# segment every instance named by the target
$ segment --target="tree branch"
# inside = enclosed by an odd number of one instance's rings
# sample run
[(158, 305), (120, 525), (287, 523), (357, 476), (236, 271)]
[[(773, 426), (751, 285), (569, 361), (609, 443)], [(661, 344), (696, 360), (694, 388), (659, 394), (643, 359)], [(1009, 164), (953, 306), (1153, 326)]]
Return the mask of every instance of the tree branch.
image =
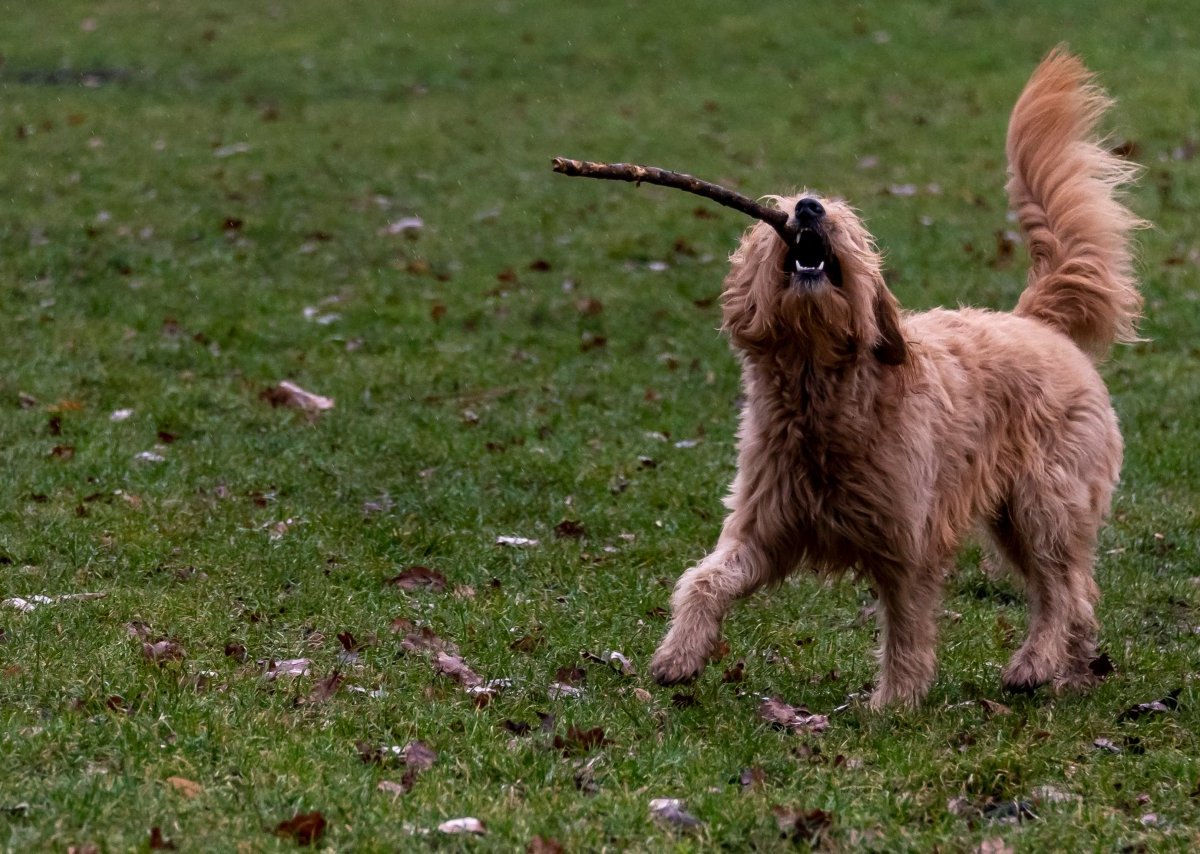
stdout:
[(696, 178), (690, 175), (658, 168), (633, 164), (609, 164), (555, 157), (552, 162), (553, 171), (564, 175), (624, 181), (640, 184), (644, 182), (681, 190), (704, 197), (762, 221), (773, 227), (785, 242), (791, 244), (795, 234), (787, 227), (788, 213), (779, 209), (766, 207), (747, 197), (726, 188)]

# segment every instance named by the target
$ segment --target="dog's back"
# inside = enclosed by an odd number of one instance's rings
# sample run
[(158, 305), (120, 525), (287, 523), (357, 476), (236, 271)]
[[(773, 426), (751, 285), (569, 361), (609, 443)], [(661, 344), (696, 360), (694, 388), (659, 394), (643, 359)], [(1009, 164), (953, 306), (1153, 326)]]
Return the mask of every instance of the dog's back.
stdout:
[(1028, 238), (1032, 262), (1027, 286), (1014, 313), (1041, 321), (1063, 332), (1096, 361), (1104, 357), (1115, 341), (1135, 341), (1135, 326), (1142, 302), (1134, 281), (1130, 232), (1142, 223), (1118, 198), (1119, 188), (1136, 174), (1138, 166), (1122, 160), (1103, 148), (1095, 134), (1095, 125), (1111, 102), (1080, 61), (1061, 47), (1047, 56), (1035, 71), (1014, 108), (1009, 125), (1007, 149), (1010, 176), (1007, 187), (1011, 203)]

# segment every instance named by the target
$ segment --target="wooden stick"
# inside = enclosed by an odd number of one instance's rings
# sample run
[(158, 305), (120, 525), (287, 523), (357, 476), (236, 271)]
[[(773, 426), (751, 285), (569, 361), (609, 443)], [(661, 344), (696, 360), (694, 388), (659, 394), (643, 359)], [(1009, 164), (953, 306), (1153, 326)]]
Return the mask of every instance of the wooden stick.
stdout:
[(794, 238), (794, 233), (787, 225), (789, 214), (776, 208), (769, 208), (747, 197), (726, 188), (696, 178), (687, 174), (642, 165), (618, 163), (614, 164), (575, 160), (556, 156), (552, 161), (552, 167), (555, 172), (565, 175), (632, 182), (636, 184), (648, 183), (681, 190), (704, 197), (762, 221), (773, 227), (785, 242), (790, 244)]

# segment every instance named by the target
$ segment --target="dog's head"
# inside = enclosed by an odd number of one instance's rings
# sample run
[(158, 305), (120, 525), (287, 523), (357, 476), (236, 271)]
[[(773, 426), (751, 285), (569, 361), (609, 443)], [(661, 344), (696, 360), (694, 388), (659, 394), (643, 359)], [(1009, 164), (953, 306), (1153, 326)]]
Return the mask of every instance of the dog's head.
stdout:
[(908, 358), (900, 329), (898, 304), (883, 281), (881, 256), (861, 219), (844, 201), (803, 193), (788, 197), (773, 197), (780, 208), (789, 212), (789, 230), (795, 234), (789, 246), (771, 226), (761, 221), (748, 230), (733, 255), (723, 297), (724, 326), (737, 346), (748, 351), (769, 351), (785, 345), (797, 347), (818, 363), (844, 363), (866, 353), (883, 364), (898, 365)]

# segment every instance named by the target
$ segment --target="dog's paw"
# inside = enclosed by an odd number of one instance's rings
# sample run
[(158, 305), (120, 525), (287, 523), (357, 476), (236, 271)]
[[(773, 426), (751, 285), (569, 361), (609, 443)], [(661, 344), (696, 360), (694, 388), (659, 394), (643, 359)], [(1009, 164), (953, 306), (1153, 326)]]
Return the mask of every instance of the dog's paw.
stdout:
[(706, 665), (704, 659), (691, 656), (666, 647), (660, 647), (651, 660), (649, 671), (651, 676), (658, 684), (666, 686), (693, 682), (700, 674)]
[(923, 700), (928, 690), (928, 686), (911, 685), (905, 686), (885, 682), (881, 682), (872, 693), (867, 703), (868, 709), (873, 712), (880, 712), (890, 709), (912, 709), (918, 707)]
[(1004, 669), (1001, 680), (1002, 687), (1005, 691), (1015, 694), (1031, 695), (1040, 687), (1050, 682), (1052, 677), (1042, 672), (1047, 668), (1039, 667), (1027, 658), (1019, 655)]

